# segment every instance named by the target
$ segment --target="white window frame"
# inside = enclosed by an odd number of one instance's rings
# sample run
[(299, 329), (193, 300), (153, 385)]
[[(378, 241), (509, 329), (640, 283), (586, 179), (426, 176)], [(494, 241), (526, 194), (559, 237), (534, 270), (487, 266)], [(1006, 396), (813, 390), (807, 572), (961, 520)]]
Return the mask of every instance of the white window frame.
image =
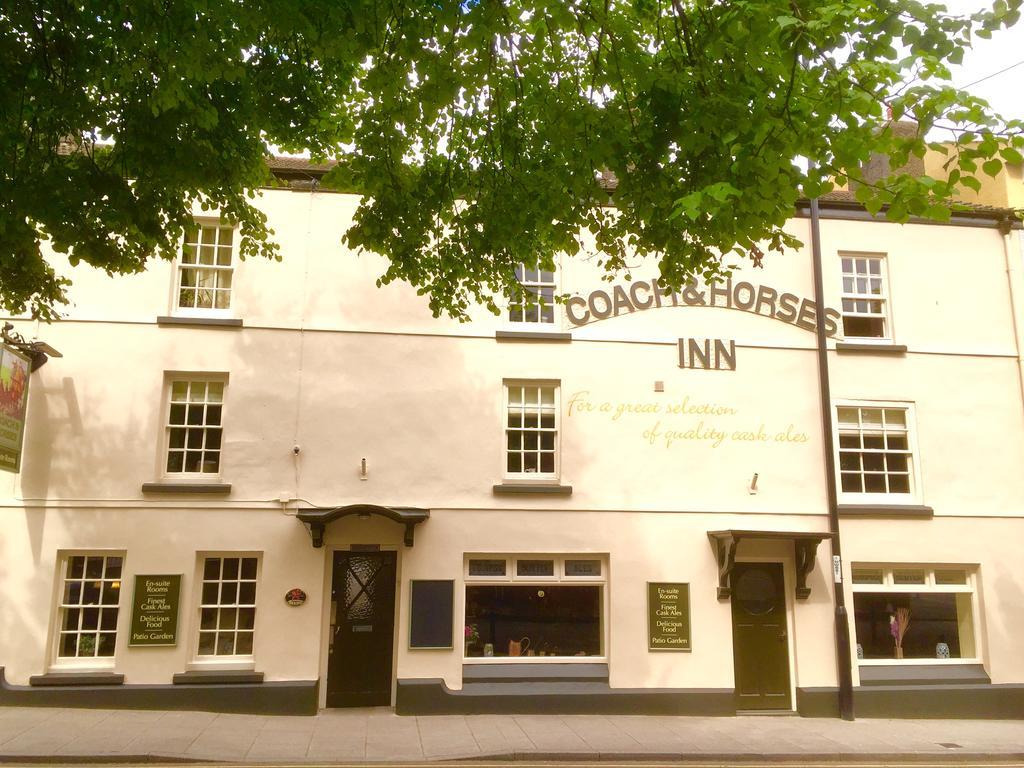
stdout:
[[(840, 504), (852, 504), (915, 505), (923, 503), (923, 486), (920, 465), (920, 454), (917, 436), (915, 404), (911, 402), (903, 401), (879, 401), (842, 399), (833, 401), (832, 411), (833, 429), (833, 449), (838, 499)], [(905, 412), (908, 442), (908, 449), (911, 455), (908, 463), (910, 474), (909, 480), (910, 491), (906, 493), (850, 492), (842, 491), (842, 471), (840, 457), (840, 437), (839, 410), (841, 408), (898, 409)]]
[[(219, 482), (223, 474), (225, 418), (227, 406), (227, 394), (229, 387), (229, 377), (227, 373), (219, 372), (165, 372), (163, 390), (163, 400), (161, 410), (161, 439), (159, 443), (161, 450), (159, 458), (159, 476), (167, 480), (186, 480), (192, 482)], [(223, 392), (220, 405), (221, 409), (221, 444), (218, 450), (218, 472), (173, 472), (168, 470), (168, 462), (171, 450), (171, 430), (181, 426), (171, 425), (171, 416), (173, 385), (177, 382), (192, 382), (219, 383), (223, 385)], [(190, 425), (194, 428), (200, 426), (209, 428), (204, 419), (204, 425)], [(209, 401), (204, 401), (204, 405), (209, 405)]]
[[(190, 670), (216, 669), (233, 670), (255, 670), (256, 640), (259, 630), (259, 625), (263, 567), (263, 553), (255, 551), (203, 551), (196, 553), (196, 561), (193, 581), (194, 585), (192, 601), (193, 609), (191, 614), (194, 624), (190, 630), (189, 661), (186, 667)], [(256, 558), (256, 593), (254, 606), (255, 612), (253, 632), (253, 648), (251, 654), (215, 655), (199, 655), (199, 647), (203, 606), (202, 593), (206, 558), (231, 558), (235, 559)]]
[[(466, 588), (470, 586), (487, 586), (526, 585), (539, 587), (545, 585), (560, 586), (575, 585), (600, 587), (601, 629), (600, 633), (601, 655), (580, 657), (573, 656), (465, 657), (465, 645), (462, 646), (464, 664), (524, 664), (607, 663), (610, 631), (609, 612), (609, 555), (605, 553), (565, 553), (561, 554), (539, 553), (488, 553), (478, 552), (464, 554), (462, 596), (462, 626), (466, 627)], [(553, 560), (553, 577), (516, 576), (516, 560)], [(506, 571), (504, 576), (476, 576), (469, 573), (469, 560), (491, 560), (505, 559)], [(565, 576), (565, 560), (599, 560), (601, 564), (601, 576)]]
[[(852, 593), (891, 594), (936, 593), (971, 594), (971, 619), (975, 656), (945, 659), (929, 658), (879, 659), (856, 659), (856, 618), (853, 604), (850, 610), (850, 624), (854, 647), (854, 663), (859, 666), (946, 665), (981, 664), (981, 620), (978, 596), (978, 568), (977, 564), (952, 563), (882, 563), (857, 561), (851, 563), (850, 580)], [(894, 584), (893, 570), (925, 570), (925, 580), (924, 584)], [(944, 570), (965, 571), (966, 583), (962, 585), (940, 585), (936, 583), (935, 572)], [(853, 571), (855, 569), (878, 569), (883, 571), (883, 583), (853, 583)]]
[[(892, 305), (890, 295), (889, 260), (886, 253), (841, 251), (839, 255), (840, 287), (840, 327), (844, 339), (855, 340), (859, 343), (891, 344), (894, 338)], [(854, 274), (847, 273), (843, 267), (843, 259), (862, 260), (877, 260), (881, 262), (879, 277), (881, 282), (881, 294), (850, 292), (845, 291), (844, 280), (849, 277), (856, 279), (858, 275), (854, 266)], [(883, 323), (883, 336), (850, 336), (845, 334), (845, 316), (881, 318)], [(881, 313), (872, 313), (846, 312), (844, 301), (881, 301), (883, 310)], [(865, 276), (871, 278), (870, 270)]]
[[(550, 484), (560, 479), (560, 461), (562, 420), (561, 413), (561, 388), (559, 380), (541, 379), (536, 380), (518, 379), (512, 379), (503, 381), (503, 395), (501, 416), (502, 420), (502, 447), (501, 454), (503, 478), (514, 483), (531, 484)], [(516, 428), (509, 427), (510, 391), (511, 387), (536, 387), (541, 388), (550, 387), (554, 389), (553, 472), (512, 472), (508, 470), (509, 444), (509, 433), (516, 431), (524, 435), (531, 430), (524, 427)], [(553, 430), (537, 426), (538, 440), (541, 434)], [(538, 414), (543, 410), (538, 403)]]
[[(527, 307), (526, 302), (514, 299), (509, 301), (504, 318), (507, 325), (512, 329), (527, 331), (555, 331), (561, 328), (561, 324), (558, 311), (558, 304), (554, 301), (550, 304), (551, 308), (552, 319), (548, 321), (543, 319), (542, 308), (550, 305), (533, 304), (538, 308), (538, 320), (526, 320)], [(559, 295), (560, 287), (561, 268), (556, 259), (551, 281), (539, 281), (539, 273), (537, 282), (525, 280), (527, 269), (534, 269), (540, 272), (548, 271), (539, 266), (529, 267), (521, 261), (516, 267), (519, 276), (519, 282), (524, 294), (529, 291), (537, 295), (537, 291), (542, 288), (551, 288), (553, 298)], [(517, 306), (523, 311), (523, 320), (511, 320), (511, 313)]]
[[(181, 242), (178, 253), (173, 263), (174, 274), (173, 281), (173, 292), (171, 298), (171, 314), (181, 317), (199, 317), (222, 318), (233, 317), (235, 298), (235, 279), (237, 275), (238, 228), (215, 217), (195, 217), (193, 222), (197, 228), (197, 260), (195, 264), (186, 264), (183, 257), (184, 248), (188, 245), (187, 236)], [(226, 290), (229, 299), (227, 308), (181, 306), (182, 277), (183, 271), (190, 270), (207, 270), (230, 275), (231, 288), (214, 290)], [(199, 248), (202, 243), (202, 227), (217, 227), (216, 243), (214, 247), (214, 264), (206, 265), (199, 263)], [(227, 265), (219, 265), (216, 256), (224, 246), (220, 245), (220, 229), (232, 230), (232, 240), (229, 251), (231, 262)]]
[[(126, 567), (126, 552), (122, 550), (59, 550), (57, 556), (55, 587), (53, 596), (52, 637), (50, 648), (48, 669), (52, 671), (108, 671), (115, 668), (118, 651), (122, 642), (122, 632), (123, 616), (122, 606), (127, 576)], [(115, 630), (115, 651), (113, 656), (105, 657), (63, 657), (59, 655), (61, 642), (64, 613), (63, 593), (71, 557), (104, 557), (104, 576), (106, 569), (106, 558), (121, 557), (121, 574), (118, 592), (117, 619)]]

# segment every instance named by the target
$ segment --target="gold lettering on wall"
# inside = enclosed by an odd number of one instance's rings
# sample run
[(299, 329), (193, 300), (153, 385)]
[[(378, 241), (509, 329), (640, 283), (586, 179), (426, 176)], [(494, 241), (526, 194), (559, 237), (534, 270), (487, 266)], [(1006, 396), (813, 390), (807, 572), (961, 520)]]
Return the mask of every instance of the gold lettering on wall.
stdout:
[(695, 400), (688, 395), (666, 402), (651, 400), (626, 401), (598, 400), (592, 397), (589, 390), (579, 390), (570, 395), (567, 406), (569, 418), (596, 418), (626, 424), (636, 429), (638, 436), (650, 445), (666, 448), (687, 443), (701, 443), (715, 449), (726, 443), (750, 443), (770, 445), (796, 445), (808, 443), (810, 438), (807, 432), (799, 429), (793, 424), (769, 424), (765, 422), (744, 421), (738, 408), (717, 402)]

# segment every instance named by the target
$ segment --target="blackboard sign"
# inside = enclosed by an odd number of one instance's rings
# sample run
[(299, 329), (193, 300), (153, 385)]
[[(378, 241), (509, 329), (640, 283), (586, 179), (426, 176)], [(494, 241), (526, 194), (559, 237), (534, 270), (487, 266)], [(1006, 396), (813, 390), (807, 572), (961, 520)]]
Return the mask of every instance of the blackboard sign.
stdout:
[(414, 649), (453, 649), (453, 604), (454, 582), (450, 580), (411, 580), (410, 585), (411, 616), (410, 621), (410, 637), (409, 648)]
[(177, 630), (181, 574), (172, 575), (136, 575), (131, 618), (130, 646), (174, 646), (177, 642)]
[(691, 651), (690, 627), (689, 583), (648, 583), (648, 614), (649, 650)]

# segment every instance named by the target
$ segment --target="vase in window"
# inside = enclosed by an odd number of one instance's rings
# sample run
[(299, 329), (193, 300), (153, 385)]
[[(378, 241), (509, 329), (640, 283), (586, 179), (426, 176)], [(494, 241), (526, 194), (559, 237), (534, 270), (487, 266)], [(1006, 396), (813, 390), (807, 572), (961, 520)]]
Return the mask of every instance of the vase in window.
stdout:
[(935, 650), (936, 658), (939, 659), (947, 659), (951, 658), (949, 645), (945, 641), (941, 641), (936, 644)]
[(856, 653), (857, 659), (864, 659), (864, 652), (863, 647), (861, 643), (856, 643)]

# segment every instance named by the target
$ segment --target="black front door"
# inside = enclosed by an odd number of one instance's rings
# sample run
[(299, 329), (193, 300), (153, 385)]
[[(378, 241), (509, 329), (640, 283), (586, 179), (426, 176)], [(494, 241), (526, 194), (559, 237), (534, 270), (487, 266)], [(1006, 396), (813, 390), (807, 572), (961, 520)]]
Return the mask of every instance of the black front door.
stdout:
[(333, 561), (332, 603), (327, 688), (327, 707), (391, 705), (391, 695), (396, 572), (396, 552), (336, 552)]
[(736, 563), (731, 575), (732, 611), (737, 707), (743, 710), (791, 709), (789, 662), (783, 569), (781, 563)]

